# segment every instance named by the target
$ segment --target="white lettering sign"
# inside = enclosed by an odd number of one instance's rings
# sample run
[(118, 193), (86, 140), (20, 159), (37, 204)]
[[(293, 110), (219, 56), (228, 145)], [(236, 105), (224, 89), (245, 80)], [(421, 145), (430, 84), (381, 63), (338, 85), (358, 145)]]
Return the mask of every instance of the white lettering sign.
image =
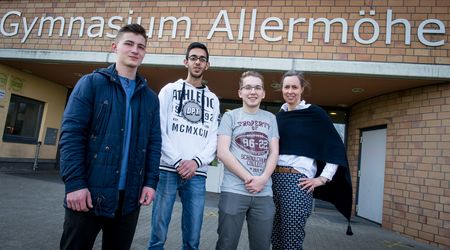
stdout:
[[(227, 10), (220, 10), (213, 22), (206, 39), (210, 40), (222, 33), (229, 41), (233, 41), (236, 35), (238, 41), (246, 40), (253, 41), (259, 31), (259, 37), (268, 42), (279, 42), (286, 38), (288, 42), (292, 42), (303, 37), (307, 37), (306, 42), (310, 43), (322, 36), (324, 43), (330, 43), (330, 36), (333, 27), (339, 29), (341, 44), (346, 44), (348, 39), (348, 33), (351, 32), (355, 41), (361, 44), (372, 44), (379, 40), (380, 32), (385, 31), (385, 44), (389, 46), (392, 42), (392, 30), (394, 26), (399, 26), (404, 30), (403, 43), (411, 46), (411, 34), (416, 33), (420, 43), (427, 46), (436, 47), (445, 45), (446, 29), (444, 22), (437, 19), (416, 20), (412, 22), (404, 18), (395, 18), (392, 9), (386, 10), (385, 20), (377, 20), (373, 18), (376, 14), (375, 10), (369, 10), (370, 17), (364, 17), (367, 13), (361, 9), (358, 14), (363, 17), (353, 24), (353, 30), (349, 32), (349, 25), (346, 19), (339, 17), (331, 19), (320, 17), (316, 18), (290, 17), (285, 20), (275, 16), (257, 18), (257, 9), (252, 9), (250, 19), (246, 18), (246, 9), (242, 8), (240, 11), (239, 20), (230, 20)], [(0, 19), (0, 35), (7, 37), (21, 37), (21, 43), (25, 43), (29, 37), (36, 33), (39, 38), (46, 34), (50, 38), (56, 31), (60, 37), (66, 36), (71, 37), (73, 33), (78, 33), (78, 37), (82, 37), (85, 33), (89, 38), (103, 37), (104, 33), (108, 38), (114, 38), (122, 25), (133, 23), (143, 24), (141, 16), (133, 17), (133, 9), (128, 12), (128, 17), (118, 16), (111, 16), (106, 22), (104, 17), (96, 16), (86, 18), (81, 16), (71, 17), (56, 16), (26, 17), (21, 11), (12, 10), (5, 13)], [(157, 33), (157, 39), (168, 39), (163, 36), (169, 36), (173, 39), (177, 37), (177, 32), (184, 30), (184, 38), (189, 40), (192, 27), (192, 21), (190, 17), (186, 16), (177, 17), (173, 16), (165, 16), (159, 17), (159, 25), (155, 31), (156, 18), (152, 16), (145, 20), (148, 31), (147, 35), (150, 39)], [(302, 25), (308, 26), (307, 34), (301, 34), (298, 27)], [(171, 24), (171, 34), (165, 32), (166, 26)], [(412, 27), (411, 23), (420, 23), (418, 27)], [(324, 32), (323, 35), (314, 35), (320, 31)], [(249, 28), (247, 34), (245, 31), (245, 27)]]

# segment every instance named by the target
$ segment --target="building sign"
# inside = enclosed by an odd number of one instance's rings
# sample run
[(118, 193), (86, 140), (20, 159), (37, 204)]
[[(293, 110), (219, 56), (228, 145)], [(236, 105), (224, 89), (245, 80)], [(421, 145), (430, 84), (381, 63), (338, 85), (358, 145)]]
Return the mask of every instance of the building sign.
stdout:
[[(8, 75), (4, 73), (0, 73), (0, 102), (2, 101), (5, 96), (7, 86), (9, 87), (8, 90), (13, 90), (11, 91), (19, 92), (22, 90), (24, 82), (25, 81), (21, 78), (13, 75), (9, 77)], [(9, 80), (9, 85), (8, 82), (8, 78)]]
[(24, 82), (24, 80), (20, 78), (15, 76), (11, 76), (9, 84), (10, 89), (16, 92), (20, 92), (22, 90)]
[(56, 145), (58, 132), (58, 129), (54, 128), (47, 127), (45, 135), (44, 144), (47, 145)]
[[(411, 45), (411, 34), (416, 34), (418, 39), (423, 45), (435, 47), (444, 45), (446, 41), (442, 38), (446, 32), (444, 22), (437, 19), (427, 19), (417, 22), (412, 22), (403, 18), (394, 17), (392, 9), (388, 9), (385, 14), (386, 18), (382, 20), (375, 19), (376, 11), (372, 9), (367, 14), (365, 10), (359, 10), (360, 19), (350, 26), (345, 18), (336, 18), (330, 19), (322, 17), (314, 18), (308, 18), (297, 16), (283, 19), (278, 17), (267, 17), (260, 22), (261, 18), (256, 8), (251, 10), (241, 9), (239, 20), (233, 20), (229, 18), (227, 10), (219, 10), (206, 38), (210, 40), (217, 34), (225, 34), (230, 41), (247, 39), (251, 41), (255, 40), (255, 34), (259, 33), (262, 39), (268, 42), (276, 42), (286, 40), (290, 42), (295, 41), (294, 34), (297, 27), (303, 25), (308, 26), (307, 37), (307, 42), (312, 44), (314, 37), (321, 37), (325, 43), (330, 43), (331, 26), (340, 28), (340, 40), (343, 45), (348, 42), (348, 33), (353, 34), (353, 39), (360, 44), (371, 44), (379, 40), (381, 30), (385, 33), (385, 44), (390, 46), (393, 27), (401, 27), (404, 33), (404, 45)], [(155, 16), (144, 19), (140, 16), (135, 16), (133, 10), (129, 11), (128, 17), (114, 16), (107, 18), (99, 16), (87, 17), (79, 16), (73, 17), (53, 16), (27, 17), (20, 10), (12, 10), (5, 13), (0, 20), (0, 35), (7, 37), (21, 37), (21, 43), (25, 43), (32, 34), (41, 38), (44, 34), (50, 37), (56, 32), (60, 37), (68, 37), (75, 36), (82, 37), (86, 35), (90, 38), (96, 38), (106, 36), (113, 39), (120, 27), (127, 23), (140, 23), (148, 29), (148, 37), (152, 38), (154, 33), (158, 35), (158, 39), (162, 38), (167, 23), (171, 24), (172, 29), (171, 38), (176, 38), (179, 26), (184, 27), (184, 38), (189, 40), (192, 26), (192, 21), (190, 17), (186, 16), (177, 17), (173, 16), (159, 17), (159, 27), (155, 27)], [(314, 35), (314, 27), (324, 25), (324, 35)], [(369, 34), (360, 31), (366, 27), (373, 31)], [(250, 27), (250, 31), (245, 32), (243, 27)], [(418, 23), (418, 27), (413, 27), (411, 23)], [(245, 18), (250, 14), (250, 22)], [(386, 23), (382, 27), (380, 23)], [(48, 26), (48, 30), (43, 29)], [(237, 27), (233, 24), (238, 23)]]

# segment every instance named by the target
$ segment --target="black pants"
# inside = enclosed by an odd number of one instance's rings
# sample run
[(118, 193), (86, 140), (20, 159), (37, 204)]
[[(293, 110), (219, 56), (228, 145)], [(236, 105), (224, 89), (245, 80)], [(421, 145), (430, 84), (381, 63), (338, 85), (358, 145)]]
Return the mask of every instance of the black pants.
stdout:
[(123, 216), (121, 214), (121, 210), (123, 202), (123, 196), (121, 193), (119, 201), (119, 208), (116, 212), (116, 218), (111, 218), (101, 217), (89, 212), (77, 212), (66, 208), (62, 238), (61, 236), (60, 249), (68, 250), (92, 249), (96, 238), (101, 229), (103, 233), (102, 244), (102, 250), (117, 249), (121, 249), (126, 250), (130, 249), (135, 232), (140, 210), (139, 208), (130, 214)]

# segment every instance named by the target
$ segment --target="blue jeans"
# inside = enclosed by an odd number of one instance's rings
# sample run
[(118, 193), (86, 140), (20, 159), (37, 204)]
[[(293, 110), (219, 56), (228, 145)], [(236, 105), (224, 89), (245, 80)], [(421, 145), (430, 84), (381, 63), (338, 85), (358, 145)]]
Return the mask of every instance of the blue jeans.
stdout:
[(152, 229), (149, 242), (149, 249), (164, 249), (164, 245), (167, 238), (168, 229), (177, 192), (178, 191), (182, 205), (182, 234), (183, 244), (182, 249), (199, 249), (201, 228), (203, 220), (203, 215), (205, 199), (205, 183), (206, 177), (202, 176), (195, 176), (188, 180), (183, 180), (176, 172), (161, 171), (155, 199), (153, 204), (152, 221), (151, 225)]

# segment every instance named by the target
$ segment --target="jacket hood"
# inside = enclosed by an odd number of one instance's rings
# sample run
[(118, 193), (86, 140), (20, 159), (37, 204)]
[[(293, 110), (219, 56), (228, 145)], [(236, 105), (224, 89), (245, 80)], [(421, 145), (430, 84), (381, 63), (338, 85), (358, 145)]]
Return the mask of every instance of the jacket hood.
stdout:
[(194, 86), (190, 83), (183, 79), (179, 79), (173, 83), (176, 84), (180, 86), (181, 88), (185, 82), (185, 87), (188, 87), (194, 89), (200, 90), (204, 90), (206, 92), (211, 92), (209, 88), (207, 87), (209, 86), (203, 85), (204, 88), (198, 89), (198, 88)]

